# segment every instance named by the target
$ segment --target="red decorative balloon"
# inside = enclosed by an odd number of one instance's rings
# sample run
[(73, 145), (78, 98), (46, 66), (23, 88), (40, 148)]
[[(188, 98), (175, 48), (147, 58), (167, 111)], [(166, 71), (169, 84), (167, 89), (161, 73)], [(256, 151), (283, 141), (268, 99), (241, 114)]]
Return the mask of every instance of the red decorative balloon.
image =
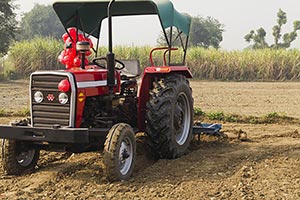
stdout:
[(74, 64), (75, 67), (80, 67), (81, 65), (81, 58), (77, 56), (74, 60), (73, 64)]
[(85, 54), (86, 56), (90, 56), (91, 55), (91, 51), (87, 51)]
[(64, 42), (66, 42), (66, 41), (69, 37), (70, 36), (66, 33), (65, 32), (62, 36)]
[(69, 49), (65, 49), (65, 54), (70, 56), (71, 57), (75, 58), (77, 53), (76, 49), (75, 48), (71, 48)]
[(69, 83), (68, 79), (65, 79), (61, 81), (60, 82), (58, 85), (58, 87), (59, 91), (64, 92), (68, 92), (69, 91), (71, 86), (70, 85), (70, 81)]
[(66, 69), (72, 69), (73, 67), (74, 66), (70, 64), (66, 64)]
[(84, 34), (79, 34), (78, 37), (78, 41), (84, 41), (85, 39), (86, 38), (82, 35)]
[(77, 41), (76, 40), (77, 32), (76, 28), (72, 27), (67, 29), (69, 30), (68, 31), (73, 40)]
[(85, 65), (86, 67), (89, 63), (89, 61), (86, 57), (85, 59)]
[[(67, 29), (68, 33), (62, 34), (62, 38), (64, 42), (64, 50), (59, 54), (58, 59), (61, 63), (65, 65), (67, 69), (71, 69), (75, 67), (77, 68), (81, 66), (81, 57), (77, 51), (76, 46), (76, 42), (81, 41), (86, 41), (90, 43), (90, 48), (93, 48), (93, 44), (91, 39), (87, 37), (86, 38), (83, 34), (77, 34), (77, 33), (77, 29), (73, 27)], [(91, 51), (87, 51), (84, 56), (89, 56), (92, 54)], [(85, 58), (85, 62), (84, 64), (88, 66), (89, 62), (87, 58)], [(77, 35), (78, 35), (78, 39), (77, 36)]]

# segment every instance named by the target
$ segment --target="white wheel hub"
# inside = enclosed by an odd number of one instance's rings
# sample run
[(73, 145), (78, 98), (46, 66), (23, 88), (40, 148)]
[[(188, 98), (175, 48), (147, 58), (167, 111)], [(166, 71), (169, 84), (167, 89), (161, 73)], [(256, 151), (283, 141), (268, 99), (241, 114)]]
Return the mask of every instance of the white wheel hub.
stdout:
[(133, 162), (133, 145), (130, 139), (128, 138), (123, 138), (125, 139), (121, 142), (119, 154), (119, 167), (120, 172), (122, 175), (126, 175), (129, 171)]

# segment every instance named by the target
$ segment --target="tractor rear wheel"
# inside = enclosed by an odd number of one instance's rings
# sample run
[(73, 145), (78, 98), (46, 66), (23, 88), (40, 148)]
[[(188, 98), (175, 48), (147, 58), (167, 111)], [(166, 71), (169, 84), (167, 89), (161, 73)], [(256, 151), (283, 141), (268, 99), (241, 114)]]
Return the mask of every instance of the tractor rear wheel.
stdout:
[(2, 144), (2, 155), (3, 167), (5, 174), (10, 175), (19, 175), (23, 173), (25, 171), (34, 169), (34, 168), (37, 164), (39, 157), (40, 153), (39, 150), (32, 148), (27, 144), (23, 142), (14, 140), (3, 139)]
[(134, 166), (136, 154), (136, 146), (135, 135), (133, 130), (130, 125), (124, 123), (120, 123), (114, 125), (110, 130), (106, 138), (104, 146), (104, 171), (105, 175), (109, 181), (128, 180), (132, 174)]
[(193, 104), (192, 91), (189, 85), (189, 82), (184, 75), (171, 75), (154, 82), (149, 102), (147, 103), (146, 124), (147, 144), (150, 144), (152, 150), (157, 153), (159, 158), (167, 158), (171, 159), (180, 157), (186, 153), (190, 144), (192, 137), (193, 115)]

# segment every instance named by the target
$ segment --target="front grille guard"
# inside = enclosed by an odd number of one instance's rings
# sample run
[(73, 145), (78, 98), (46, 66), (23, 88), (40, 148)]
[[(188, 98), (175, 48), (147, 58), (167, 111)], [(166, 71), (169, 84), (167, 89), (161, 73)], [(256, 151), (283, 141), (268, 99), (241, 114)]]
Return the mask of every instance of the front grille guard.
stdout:
[(31, 74), (30, 79), (29, 91), (30, 97), (30, 105), (31, 123), (32, 121), (31, 126), (34, 127), (33, 120), (33, 114), (32, 89), (31, 91), (32, 86), (33, 76), (38, 75), (45, 75), (62, 76), (66, 76), (68, 79), (70, 83), (71, 87), (71, 94), (69, 120), (69, 126), (70, 128), (74, 128), (75, 126), (76, 106), (76, 100), (77, 88), (75, 83), (75, 79), (72, 73), (61, 71), (51, 71), (53, 72), (45, 71), (39, 71)]

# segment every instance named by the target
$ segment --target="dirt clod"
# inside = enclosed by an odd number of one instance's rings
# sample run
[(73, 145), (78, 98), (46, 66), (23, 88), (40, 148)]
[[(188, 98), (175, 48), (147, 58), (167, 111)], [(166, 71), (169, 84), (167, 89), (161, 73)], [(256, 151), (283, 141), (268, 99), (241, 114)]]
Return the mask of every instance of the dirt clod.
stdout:
[[(73, 154), (49, 152), (42, 151), (38, 166), (33, 172), (17, 176), (4, 176), (0, 170), (0, 199), (208, 199), (212, 200), (227, 199), (300, 199), (300, 141), (299, 126), (295, 124), (235, 124), (225, 123), (223, 127), (224, 134), (228, 135), (227, 141), (221, 141), (214, 137), (201, 138), (201, 142), (194, 138), (188, 154), (174, 160), (157, 160), (148, 155), (145, 148), (143, 134), (138, 134), (137, 139), (137, 160), (134, 174), (130, 181), (110, 183), (103, 178), (103, 156), (101, 152), (94, 152), (79, 154)], [(285, 108), (287, 115), (300, 116), (299, 108), (299, 98), (300, 90), (299, 83), (228, 83), (192, 82), (195, 103), (206, 110), (242, 111), (241, 113), (250, 115), (259, 113), (264, 114), (275, 110), (264, 110), (263, 99), (277, 96), (272, 100), (275, 104), (273, 108), (269, 104), (268, 109)], [(23, 90), (24, 84), (18, 82), (12, 87), (12, 83), (6, 84), (0, 84), (2, 93), (7, 97), (0, 100), (0, 105), (13, 109), (17, 109), (27, 104), (27, 89)], [(9, 104), (4, 100), (9, 99), (10, 90), (13, 90), (12, 95), (17, 96), (13, 105)], [(1, 118), (2, 123), (6, 124), (13, 119)], [(293, 88), (292, 95), (286, 95), (287, 88)], [(237, 92), (246, 95), (233, 95)], [(279, 107), (275, 102), (284, 104)], [(240, 132), (240, 140), (237, 139)], [(271, 95), (276, 91), (276, 95)], [(255, 107), (255, 102), (259, 107)], [(235, 102), (236, 98), (240, 98)]]

